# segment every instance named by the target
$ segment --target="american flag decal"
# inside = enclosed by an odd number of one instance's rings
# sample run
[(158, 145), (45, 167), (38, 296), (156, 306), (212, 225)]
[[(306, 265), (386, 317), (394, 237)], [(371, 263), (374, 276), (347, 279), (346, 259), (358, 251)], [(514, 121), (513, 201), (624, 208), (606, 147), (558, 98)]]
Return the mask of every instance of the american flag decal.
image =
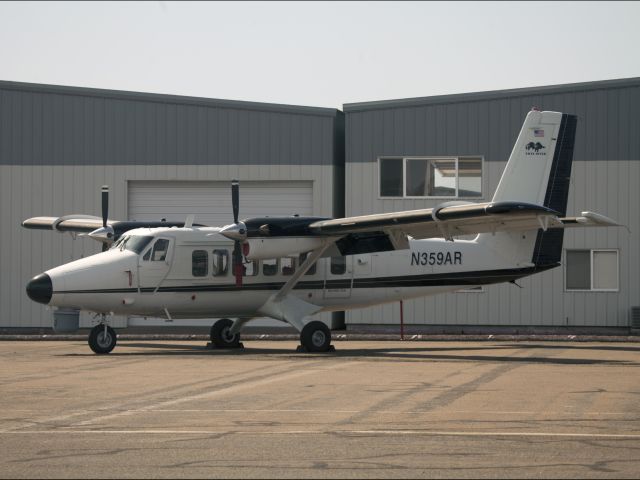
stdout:
[(544, 130), (542, 129), (534, 129), (534, 136), (537, 137), (544, 137)]

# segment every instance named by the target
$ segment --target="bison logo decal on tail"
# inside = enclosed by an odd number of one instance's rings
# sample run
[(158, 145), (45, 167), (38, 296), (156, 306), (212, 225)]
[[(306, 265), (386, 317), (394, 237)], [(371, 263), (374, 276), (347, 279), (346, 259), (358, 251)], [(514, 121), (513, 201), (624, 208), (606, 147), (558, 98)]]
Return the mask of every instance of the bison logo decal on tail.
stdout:
[(527, 151), (532, 150), (537, 153), (540, 150), (546, 148), (539, 142), (529, 142), (525, 147), (525, 148)]

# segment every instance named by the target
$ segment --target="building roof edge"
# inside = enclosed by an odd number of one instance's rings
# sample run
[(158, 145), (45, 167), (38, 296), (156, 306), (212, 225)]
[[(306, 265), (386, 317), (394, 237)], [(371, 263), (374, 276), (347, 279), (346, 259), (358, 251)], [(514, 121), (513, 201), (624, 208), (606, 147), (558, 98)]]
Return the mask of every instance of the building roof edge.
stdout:
[(175, 104), (240, 109), (247, 110), (325, 116), (335, 117), (341, 110), (323, 107), (315, 107), (233, 100), (216, 99), (168, 94), (152, 93), (71, 86), (44, 84), (0, 80), (0, 89), (69, 95), (74, 95), (91, 97)]
[(571, 91), (579, 91), (594, 90), (606, 88), (620, 88), (632, 86), (640, 86), (640, 77), (632, 77), (628, 78), (554, 85), (487, 91), (440, 95), (434, 96), (384, 100), (366, 102), (348, 103), (343, 105), (343, 112), (348, 113), (372, 110), (379, 110), (403, 107), (410, 107), (486, 100), (543, 94), (563, 93)]

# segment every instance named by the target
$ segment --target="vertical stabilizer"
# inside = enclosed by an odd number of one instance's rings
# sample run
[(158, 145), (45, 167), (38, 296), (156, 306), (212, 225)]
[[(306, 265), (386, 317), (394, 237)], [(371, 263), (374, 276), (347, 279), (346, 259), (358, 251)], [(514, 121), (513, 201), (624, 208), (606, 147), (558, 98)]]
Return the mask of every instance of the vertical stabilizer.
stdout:
[[(567, 190), (571, 166), (571, 155), (566, 156), (568, 150), (572, 154), (575, 135), (575, 116), (554, 112), (531, 111), (527, 115), (493, 198), (493, 202), (504, 201), (518, 201), (547, 206), (556, 209), (564, 214), (566, 210), (566, 195), (562, 195), (564, 187), (562, 177), (566, 179)], [(564, 162), (559, 162), (561, 152), (565, 153)], [(550, 187), (554, 195), (548, 196)], [(561, 163), (564, 168), (559, 168)], [(548, 202), (556, 206), (551, 206)]]
[[(534, 110), (528, 113), (492, 200), (493, 202), (514, 201), (543, 205), (556, 211), (562, 216), (566, 214), (577, 119), (572, 115), (546, 111), (542, 112)], [(500, 250), (513, 252), (518, 263), (525, 261), (530, 262), (537, 266), (548, 266), (560, 263), (563, 239), (563, 229), (550, 229), (545, 232), (541, 229), (521, 236), (517, 247), (514, 242), (515, 236), (507, 233), (492, 235), (479, 235), (479, 241)]]

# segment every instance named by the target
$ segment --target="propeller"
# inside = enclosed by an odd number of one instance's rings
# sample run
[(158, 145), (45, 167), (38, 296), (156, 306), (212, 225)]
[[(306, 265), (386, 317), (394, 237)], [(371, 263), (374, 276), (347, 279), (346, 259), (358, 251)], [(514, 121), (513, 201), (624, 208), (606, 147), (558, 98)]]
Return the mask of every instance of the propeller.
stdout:
[(220, 234), (232, 240), (233, 240), (233, 273), (236, 278), (236, 287), (242, 287), (242, 276), (244, 268), (242, 264), (242, 244), (247, 238), (247, 226), (242, 222), (238, 221), (238, 213), (240, 210), (240, 183), (236, 180), (231, 180), (231, 205), (233, 208), (233, 223), (220, 229)]
[[(101, 189), (102, 212), (103, 228), (105, 231), (107, 227), (108, 211), (109, 187), (107, 185), (103, 185)], [(109, 249), (109, 244), (103, 242), (102, 249), (103, 252)], [(107, 232), (107, 238), (109, 238), (109, 234)]]
[[(241, 242), (238, 238), (234, 240), (233, 259), (233, 269), (236, 281), (236, 286), (241, 288), (242, 284), (243, 274), (242, 253)], [(238, 180), (232, 180), (231, 190), (232, 198), (232, 205), (234, 224), (238, 226), (239, 204), (239, 184)], [(237, 232), (241, 234), (241, 231)]]
[(107, 228), (108, 211), (109, 185), (103, 185), (101, 189), (102, 211), (103, 228)]
[(108, 215), (109, 186), (103, 184), (101, 191), (102, 227), (92, 231), (85, 235), (102, 243), (102, 250), (103, 252), (109, 249), (114, 237), (114, 231), (113, 226), (107, 225)]
[(236, 281), (236, 286), (242, 286), (243, 273), (242, 250), (242, 243), (246, 238), (246, 225), (238, 220), (239, 212), (239, 181), (234, 179), (231, 184), (232, 206), (234, 223), (221, 229), (220, 233), (228, 238), (234, 240), (233, 259), (233, 270)]

